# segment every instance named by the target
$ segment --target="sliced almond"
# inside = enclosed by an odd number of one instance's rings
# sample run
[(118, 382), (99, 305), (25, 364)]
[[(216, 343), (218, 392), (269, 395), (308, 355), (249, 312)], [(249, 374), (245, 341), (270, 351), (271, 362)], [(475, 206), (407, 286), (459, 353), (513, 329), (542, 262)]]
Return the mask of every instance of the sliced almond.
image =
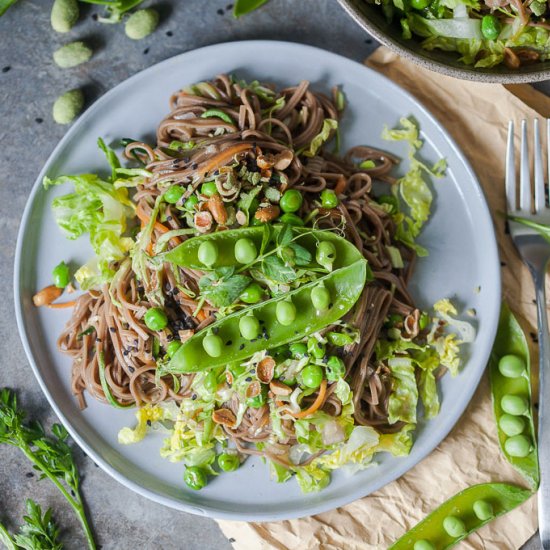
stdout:
[(418, 335), (419, 329), (419, 319), (420, 313), (418, 309), (415, 309), (412, 313), (406, 316), (404, 320), (404, 327), (405, 331), (408, 335), (414, 337)]
[(239, 225), (243, 226), (247, 222), (247, 218), (245, 213), (241, 210), (238, 210), (236, 214), (236, 220)]
[(284, 170), (289, 167), (295, 155), (291, 151), (287, 149), (275, 155), (275, 161), (273, 167), (278, 170)]
[(278, 217), (280, 211), (279, 207), (274, 205), (263, 207), (258, 209), (255, 214), (255, 218), (262, 222), (268, 222)]
[(194, 223), (196, 228), (199, 232), (204, 233), (208, 232), (211, 228), (213, 219), (211, 213), (206, 211), (203, 211), (195, 213), (194, 218)]
[(225, 225), (228, 219), (227, 212), (220, 194), (216, 193), (217, 194), (212, 195), (207, 202), (207, 207), (216, 222), (220, 225)]
[(245, 395), (247, 399), (249, 398), (253, 398), (257, 396), (261, 393), (261, 385), (259, 381), (254, 381), (249, 384), (245, 392)]
[(277, 380), (272, 380), (270, 383), (270, 390), (276, 395), (283, 396), (287, 396), (292, 393), (293, 389), (287, 385)]
[(508, 68), (513, 69), (519, 69), (521, 65), (521, 61), (515, 51), (510, 48), (506, 47), (504, 49), (504, 63)]
[(178, 333), (179, 338), (182, 343), (190, 339), (194, 334), (194, 330), (190, 329), (186, 329), (184, 330), (179, 330)]
[(236, 423), (236, 416), (231, 410), (226, 408), (215, 410), (212, 414), (212, 418), (215, 423), (229, 427), (234, 427)]
[(227, 383), (231, 386), (233, 384), (234, 378), (233, 374), (229, 371), (226, 371), (225, 375)]
[(276, 364), (274, 358), (267, 356), (259, 362), (256, 368), (256, 374), (260, 382), (267, 384), (273, 379), (274, 371)]
[(34, 305), (38, 307), (43, 306), (50, 305), (54, 301), (60, 297), (63, 292), (63, 288), (59, 288), (54, 285), (51, 285), (44, 288), (38, 292), (33, 296), (33, 301)]
[(268, 153), (266, 154), (260, 154), (256, 159), (256, 163), (259, 168), (263, 170), (269, 169), (273, 167), (276, 161), (274, 155)]

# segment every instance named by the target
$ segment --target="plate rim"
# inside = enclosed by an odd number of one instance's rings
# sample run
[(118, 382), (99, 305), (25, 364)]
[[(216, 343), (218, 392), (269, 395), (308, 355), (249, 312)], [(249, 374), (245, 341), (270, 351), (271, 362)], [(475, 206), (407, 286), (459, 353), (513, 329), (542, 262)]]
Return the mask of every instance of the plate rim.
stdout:
[(238, 48), (271, 47), (296, 48), (332, 58), (342, 64), (347, 64), (375, 75), (404, 97), (441, 131), (479, 193), (479, 202), (490, 230), (487, 236), (485, 253), (493, 257), (494, 285), (497, 296), (501, 296), (501, 279), (498, 248), (494, 226), (484, 191), (470, 163), (442, 123), (412, 94), (385, 76), (356, 61), (330, 51), (310, 45), (289, 41), (267, 40), (240, 40), (213, 44), (187, 51), (150, 66), (120, 82), (91, 104), (62, 138), (44, 162), (28, 196), (18, 231), (15, 252), (13, 280), (15, 309), (18, 332), (26, 355), (41, 390), (46, 397), (49, 404), (76, 444), (104, 471), (118, 482), (142, 496), (174, 509), (215, 519), (241, 521), (280, 521), (310, 516), (331, 510), (367, 496), (399, 478), (423, 460), (448, 436), (466, 409), (479, 385), (496, 333), (500, 308), (500, 300), (491, 308), (492, 320), (488, 318), (484, 321), (492, 324), (489, 333), (490, 339), (482, 355), (484, 359), (478, 367), (470, 386), (464, 394), (464, 403), (456, 417), (443, 430), (435, 443), (409, 461), (405, 461), (393, 470), (392, 479), (373, 481), (371, 490), (366, 494), (359, 489), (329, 500), (309, 505), (306, 509), (294, 510), (290, 512), (258, 512), (244, 516), (237, 511), (190, 504), (158, 493), (142, 486), (127, 477), (120, 471), (103, 460), (83, 438), (61, 410), (42, 377), (30, 345), (24, 313), (23, 296), (20, 284), (23, 242), (26, 235), (36, 198), (41, 189), (44, 176), (65, 146), (86, 122), (97, 114), (121, 86), (127, 86), (142, 76), (201, 53), (205, 55), (212, 54), (215, 50), (234, 47)]

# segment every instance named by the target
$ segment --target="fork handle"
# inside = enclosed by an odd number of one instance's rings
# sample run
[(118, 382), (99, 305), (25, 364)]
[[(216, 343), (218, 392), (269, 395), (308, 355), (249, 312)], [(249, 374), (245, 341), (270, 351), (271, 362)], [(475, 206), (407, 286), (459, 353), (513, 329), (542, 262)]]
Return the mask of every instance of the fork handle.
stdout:
[(538, 422), (538, 449), (540, 473), (540, 485), (538, 495), (539, 533), (543, 550), (550, 550), (550, 339), (548, 331), (548, 322), (546, 306), (546, 296), (545, 285), (547, 265), (545, 265), (532, 273), (535, 285), (536, 294), (538, 325), (539, 357), (539, 399)]

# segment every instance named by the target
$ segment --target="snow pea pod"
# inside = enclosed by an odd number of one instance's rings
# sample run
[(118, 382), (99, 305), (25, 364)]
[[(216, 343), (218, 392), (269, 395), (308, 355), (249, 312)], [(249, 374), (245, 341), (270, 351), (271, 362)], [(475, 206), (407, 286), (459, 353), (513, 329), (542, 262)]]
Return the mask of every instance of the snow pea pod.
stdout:
[[(501, 449), (509, 463), (522, 474), (532, 488), (536, 489), (539, 484), (539, 472), (535, 432), (531, 405), (530, 362), (529, 348), (523, 331), (507, 305), (503, 303), (500, 316), (498, 329), (489, 364), (494, 413), (498, 428), (498, 437)], [(516, 417), (524, 422), (525, 426), (521, 436), (528, 439), (531, 447), (527, 456), (512, 456), (509, 452), (509, 447), (506, 442), (511, 438), (503, 430), (501, 420), (505, 413), (502, 407), (504, 397), (505, 404), (509, 396), (518, 397), (526, 401), (529, 405), (524, 413)], [(525, 367), (522, 372), (518, 372), (519, 376), (512, 376), (503, 368), (502, 357), (510, 357), (518, 359)], [(507, 375), (502, 374), (501, 368)]]
[[(332, 243), (335, 248), (335, 256), (331, 269), (336, 270), (363, 258), (361, 252), (350, 242), (331, 231), (280, 225), (268, 226), (263, 226), (249, 227), (211, 233), (189, 239), (165, 254), (164, 259), (181, 267), (204, 270), (239, 265), (235, 255), (235, 243), (241, 239), (248, 239), (253, 242), (257, 250), (264, 254), (274, 248), (282, 231), (292, 231), (293, 243), (300, 245), (308, 250), (314, 259), (318, 243), (325, 241)], [(207, 242), (215, 244), (218, 251), (216, 262), (212, 265), (207, 266), (199, 260), (199, 249), (202, 244)]]
[[(307, 336), (335, 322), (351, 309), (361, 294), (367, 278), (367, 261), (362, 257), (350, 265), (343, 267), (312, 282), (267, 301), (256, 304), (225, 317), (203, 329), (181, 345), (168, 364), (160, 369), (164, 372), (176, 373), (197, 372), (243, 360), (264, 349), (270, 349)], [(322, 283), (330, 294), (332, 301), (327, 309), (320, 312), (316, 310), (311, 300), (311, 290)], [(277, 305), (283, 300), (291, 300), (296, 308), (296, 317), (289, 327), (277, 321)], [(239, 328), (241, 318), (252, 315), (258, 320), (261, 332), (259, 336), (251, 340), (244, 338)], [(205, 337), (212, 334), (219, 338), (223, 344), (223, 352), (215, 358), (205, 352), (203, 342)]]
[[(459, 493), (444, 503), (392, 545), (388, 550), (410, 550), (418, 548), (430, 548), (429, 544), (438, 550), (450, 548), (493, 519), (508, 512), (528, 499), (532, 494), (530, 490), (520, 488), (516, 486), (503, 483), (486, 483), (472, 486)], [(447, 533), (443, 527), (444, 520), (449, 517), (457, 517), (463, 522), (465, 529), (463, 534), (454, 537)], [(492, 514), (481, 519), (477, 516), (474, 510), (474, 503), (481, 501), (487, 503), (492, 510)]]

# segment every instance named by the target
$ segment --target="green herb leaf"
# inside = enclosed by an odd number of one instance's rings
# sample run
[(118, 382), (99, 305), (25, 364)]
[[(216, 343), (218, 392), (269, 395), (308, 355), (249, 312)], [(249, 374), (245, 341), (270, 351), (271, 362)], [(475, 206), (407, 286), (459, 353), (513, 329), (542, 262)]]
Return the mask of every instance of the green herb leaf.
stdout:
[(50, 508), (42, 515), (41, 507), (31, 499), (27, 499), (26, 503), (27, 513), (23, 518), (25, 523), (20, 529), (20, 533), (15, 536), (14, 539), (17, 546), (26, 550), (39, 550), (43, 549), (54, 550), (61, 550), (63, 545), (57, 540), (61, 531), (52, 518), (52, 511)]
[(17, 2), (17, 0), (0, 0), (0, 16), (2, 16), (11, 6)]
[(262, 270), (267, 278), (277, 282), (284, 283), (291, 282), (296, 279), (297, 275), (294, 269), (290, 266), (285, 264), (278, 256), (271, 255), (264, 258), (262, 262)]
[(214, 274), (210, 274), (202, 277), (199, 281), (199, 288), (202, 296), (210, 301), (215, 307), (226, 307), (235, 303), (241, 294), (251, 281), (250, 277), (238, 274), (229, 276), (224, 278), (219, 278)]
[(285, 224), (279, 233), (277, 239), (277, 245), (281, 247), (287, 246), (292, 241), (293, 237), (293, 232), (292, 228), (289, 224)]
[(305, 266), (309, 265), (312, 261), (312, 254), (304, 247), (294, 242), (289, 244), (289, 248), (293, 250), (294, 254), (294, 261), (297, 266)]
[(239, 17), (247, 14), (257, 9), (269, 1), (267, 0), (236, 0), (233, 11), (234, 16), (238, 18)]

